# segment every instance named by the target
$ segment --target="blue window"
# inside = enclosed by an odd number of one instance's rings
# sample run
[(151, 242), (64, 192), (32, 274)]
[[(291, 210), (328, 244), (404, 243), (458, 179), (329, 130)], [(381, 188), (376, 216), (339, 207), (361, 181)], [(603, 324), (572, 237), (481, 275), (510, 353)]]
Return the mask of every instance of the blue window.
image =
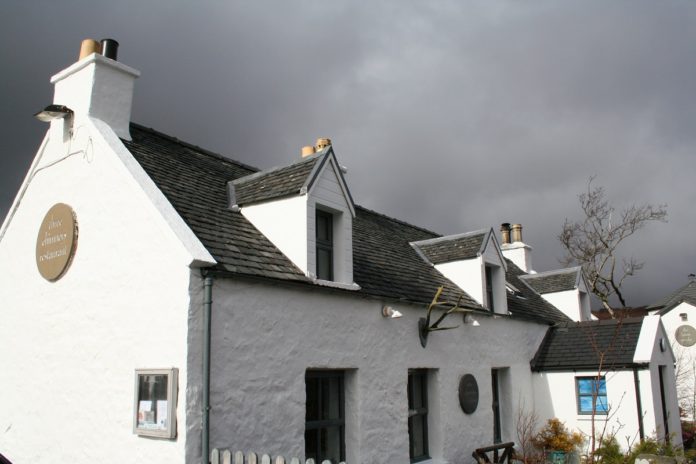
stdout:
[(576, 377), (576, 387), (578, 414), (591, 414), (593, 413), (605, 415), (608, 413), (608, 407), (605, 376), (599, 377)]

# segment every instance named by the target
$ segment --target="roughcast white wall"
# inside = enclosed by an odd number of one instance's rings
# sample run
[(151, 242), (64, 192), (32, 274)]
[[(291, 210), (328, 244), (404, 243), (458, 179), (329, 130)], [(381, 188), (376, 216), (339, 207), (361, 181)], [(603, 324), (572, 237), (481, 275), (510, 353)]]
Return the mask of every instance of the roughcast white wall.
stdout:
[[(353, 293), (299, 286), (289, 287), (248, 280), (217, 278), (214, 285), (213, 296), (211, 446), (301, 457), (304, 453), (305, 401), (305, 373), (308, 368), (346, 369), (346, 435), (347, 463), (408, 462), (407, 401), (407, 373), (409, 368), (431, 368), (430, 390), (430, 440), (433, 463), (459, 462), (476, 448), (493, 443), (491, 368), (503, 368), (502, 390), (503, 438), (514, 440), (514, 413), (519, 403), (533, 408), (532, 382), (529, 364), (548, 326), (498, 317), (479, 317), (480, 326), (463, 325), (453, 330), (431, 333), (426, 349), (420, 346), (417, 327), (418, 318), (425, 315), (425, 308), (387, 302), (404, 314), (401, 319), (382, 318), (381, 309), (385, 301), (358, 297)], [(477, 411), (468, 416), (459, 408), (458, 385), (460, 376), (472, 373), (478, 381), (480, 399)], [(191, 350), (200, 347), (200, 304), (192, 301)], [(192, 294), (200, 299), (202, 284), (192, 284)], [(194, 456), (197, 448), (192, 438), (187, 456)], [(459, 324), (462, 317), (453, 317), (448, 323)], [(196, 404), (190, 403), (191, 411), (201, 410)], [(191, 366), (197, 362), (192, 352)]]
[[(183, 462), (185, 439), (186, 346), (190, 255), (105, 141), (102, 135), (125, 151), (112, 131), (100, 132), (91, 120), (83, 119), (70, 146), (57, 139), (49, 140), (44, 155), (0, 241), (0, 338), (4, 347), (0, 351), (0, 450), (14, 463), (116, 463), (133, 462), (164, 463)], [(179, 393), (177, 409), (179, 437), (174, 440), (146, 439), (132, 434), (135, 368), (160, 368), (179, 367)], [(62, 279), (50, 284), (39, 275), (35, 262), (35, 245), (39, 226), (47, 210), (58, 201), (72, 206), (79, 225), (79, 240), (73, 264)], [(49, 167), (49, 159), (57, 163)]]

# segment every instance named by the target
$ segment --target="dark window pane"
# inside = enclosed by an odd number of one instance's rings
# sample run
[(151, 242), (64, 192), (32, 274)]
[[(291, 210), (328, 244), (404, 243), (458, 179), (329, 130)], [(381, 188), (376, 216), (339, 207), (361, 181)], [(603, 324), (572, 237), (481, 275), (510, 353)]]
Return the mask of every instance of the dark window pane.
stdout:
[(324, 460), (328, 459), (337, 464), (342, 460), (341, 455), (341, 451), (342, 431), (340, 427), (330, 427), (321, 430), (321, 459)]
[(424, 441), (425, 433), (425, 416), (420, 415), (416, 415), (409, 420), (410, 428), (410, 432), (409, 436), (411, 443), (411, 457), (414, 458), (423, 456), (427, 454)]
[(332, 251), (328, 249), (317, 247), (317, 277), (321, 279), (327, 280), (331, 280), (332, 276)]
[(305, 378), (306, 382), (306, 399), (305, 454), (306, 458), (314, 458), (317, 463), (329, 459), (336, 463), (344, 459), (344, 417), (343, 394), (343, 371), (307, 371)]
[(408, 401), (409, 417), (408, 421), (409, 441), (409, 453), (412, 462), (419, 461), (428, 458), (427, 431), (427, 372), (423, 370), (415, 370), (408, 373)]
[(319, 405), (318, 401), (319, 397), (319, 379), (313, 378), (306, 378), (306, 394), (307, 398), (306, 415), (306, 419), (307, 421), (320, 419), (319, 412)]

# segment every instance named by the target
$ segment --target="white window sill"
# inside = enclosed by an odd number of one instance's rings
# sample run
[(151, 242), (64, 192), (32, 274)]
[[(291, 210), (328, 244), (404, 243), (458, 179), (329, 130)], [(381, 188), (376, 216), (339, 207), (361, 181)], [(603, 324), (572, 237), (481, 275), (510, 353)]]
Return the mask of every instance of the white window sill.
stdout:
[[(362, 289), (359, 285), (355, 283), (349, 283), (351, 284), (346, 283), (331, 281), (321, 279), (313, 278), (313, 283), (322, 286), (347, 290), (356, 291)], [(427, 460), (423, 462), (428, 462)]]

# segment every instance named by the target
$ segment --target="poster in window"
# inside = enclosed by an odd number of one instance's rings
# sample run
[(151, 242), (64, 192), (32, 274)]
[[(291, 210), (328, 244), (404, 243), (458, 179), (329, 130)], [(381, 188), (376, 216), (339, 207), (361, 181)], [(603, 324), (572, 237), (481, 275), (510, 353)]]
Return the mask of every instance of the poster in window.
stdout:
[(177, 383), (178, 369), (173, 368), (169, 369), (137, 369), (135, 379), (135, 413), (133, 431), (139, 435), (166, 438), (174, 438), (176, 434), (176, 415)]

